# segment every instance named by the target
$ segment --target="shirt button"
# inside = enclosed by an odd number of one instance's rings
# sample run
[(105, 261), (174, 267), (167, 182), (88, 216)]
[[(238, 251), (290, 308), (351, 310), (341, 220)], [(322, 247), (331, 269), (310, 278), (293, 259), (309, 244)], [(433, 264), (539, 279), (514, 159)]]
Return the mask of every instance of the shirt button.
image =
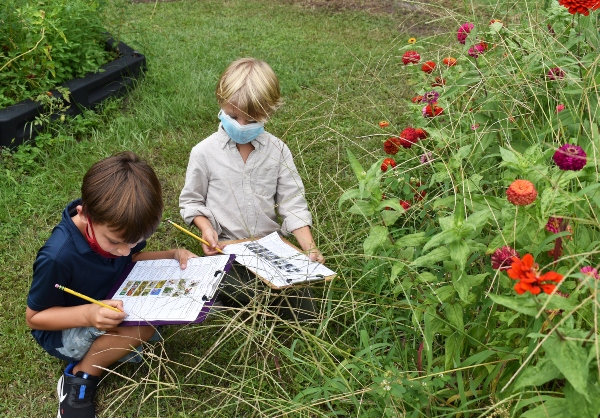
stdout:
[(247, 205), (250, 206), (251, 206), (251, 202), (248, 202)]

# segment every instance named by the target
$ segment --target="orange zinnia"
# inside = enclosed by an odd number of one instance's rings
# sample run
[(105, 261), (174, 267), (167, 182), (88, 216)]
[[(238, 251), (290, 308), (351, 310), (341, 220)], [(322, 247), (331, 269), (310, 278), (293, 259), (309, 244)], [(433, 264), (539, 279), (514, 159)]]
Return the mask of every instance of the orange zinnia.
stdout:
[(527, 254), (521, 259), (514, 257), (512, 258), (513, 262), (507, 273), (510, 278), (518, 281), (513, 288), (518, 294), (522, 294), (528, 291), (535, 295), (539, 294), (543, 290), (546, 294), (550, 294), (555, 290), (556, 285), (547, 282), (559, 283), (563, 278), (562, 274), (552, 271), (548, 272), (540, 276), (538, 264), (534, 262), (534, 258), (531, 254)]

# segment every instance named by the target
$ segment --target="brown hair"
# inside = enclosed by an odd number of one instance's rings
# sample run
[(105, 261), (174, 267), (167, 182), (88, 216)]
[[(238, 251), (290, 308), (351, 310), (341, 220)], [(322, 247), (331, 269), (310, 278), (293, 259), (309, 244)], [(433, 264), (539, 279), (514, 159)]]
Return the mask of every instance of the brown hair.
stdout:
[(252, 58), (241, 58), (231, 63), (222, 74), (216, 88), (216, 95), (218, 102), (221, 107), (226, 104), (230, 104), (252, 119), (264, 123), (268, 117), (282, 105), (279, 82), (273, 70), (266, 62)]
[(141, 240), (149, 238), (156, 230), (162, 218), (163, 205), (161, 185), (153, 169), (133, 152), (123, 152), (97, 162), (88, 170), (83, 179), (81, 190), (83, 212), (96, 224), (105, 225), (111, 230), (117, 232), (126, 243), (135, 243)]

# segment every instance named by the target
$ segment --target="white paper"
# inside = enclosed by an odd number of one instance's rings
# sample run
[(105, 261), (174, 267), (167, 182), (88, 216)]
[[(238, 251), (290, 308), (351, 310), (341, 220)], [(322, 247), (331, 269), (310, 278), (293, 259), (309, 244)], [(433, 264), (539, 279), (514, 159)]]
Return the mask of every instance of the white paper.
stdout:
[(319, 280), (336, 273), (319, 263), (311, 261), (308, 257), (286, 243), (275, 232), (263, 238), (255, 241), (249, 241), (236, 244), (229, 244), (223, 249), (224, 253), (237, 255), (235, 260), (277, 287), (281, 287), (310, 281)]
[(222, 272), (230, 257), (225, 255), (220, 255), (209, 257), (202, 257), (189, 259), (185, 270), (181, 270), (178, 261), (173, 259), (150, 260), (137, 262), (127, 277), (111, 299), (122, 300), (124, 305), (124, 310), (128, 315), (125, 321), (158, 321), (163, 320), (186, 321), (195, 321), (206, 301), (210, 300), (223, 276)]

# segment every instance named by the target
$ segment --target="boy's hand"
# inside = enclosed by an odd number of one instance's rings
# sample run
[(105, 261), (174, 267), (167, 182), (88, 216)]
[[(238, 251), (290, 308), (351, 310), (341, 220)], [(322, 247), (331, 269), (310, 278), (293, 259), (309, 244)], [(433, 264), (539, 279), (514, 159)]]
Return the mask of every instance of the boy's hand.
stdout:
[(194, 258), (198, 257), (197, 255), (185, 249), (176, 249), (174, 255), (174, 259), (179, 261), (180, 265), (180, 267), (183, 271), (187, 266), (187, 262), (190, 258)]
[[(94, 304), (89, 304), (88, 314), (86, 315), (90, 325), (100, 330), (109, 330), (117, 327), (127, 315), (125, 312), (116, 312), (110, 309)], [(119, 300), (104, 300), (102, 302), (123, 311), (123, 302)]]
[(316, 247), (314, 247), (309, 250), (307, 254), (311, 261), (315, 261), (321, 263), (319, 264), (323, 264), (325, 263), (325, 259), (324, 257)]
[(206, 228), (202, 230), (202, 238), (211, 244), (211, 246), (207, 246), (204, 242), (202, 245), (203, 252), (208, 256), (214, 255), (219, 253), (216, 248), (222, 249), (221, 248), (218, 243), (218, 235), (216, 231), (212, 228)]

